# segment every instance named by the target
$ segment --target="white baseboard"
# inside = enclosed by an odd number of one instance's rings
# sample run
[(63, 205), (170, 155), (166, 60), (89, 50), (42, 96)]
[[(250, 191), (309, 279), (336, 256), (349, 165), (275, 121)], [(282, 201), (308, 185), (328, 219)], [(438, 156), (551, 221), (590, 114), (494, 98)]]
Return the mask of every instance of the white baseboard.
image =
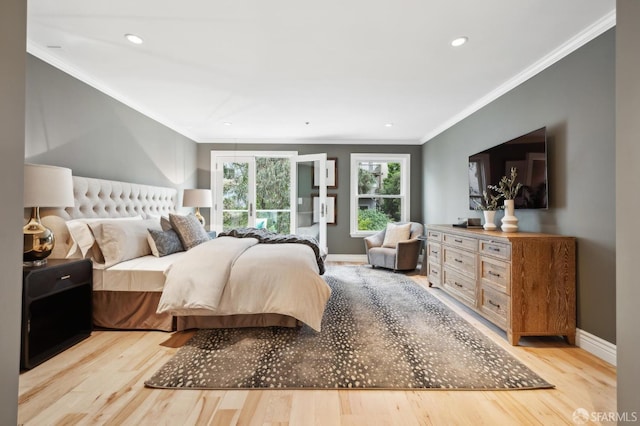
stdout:
[(366, 254), (359, 255), (349, 254), (328, 254), (326, 260), (326, 261), (347, 262), (356, 262), (365, 263), (367, 262), (367, 258)]
[(583, 330), (577, 328), (576, 333), (576, 345), (599, 358), (615, 366), (617, 365), (616, 361), (617, 357), (617, 350), (616, 345), (609, 342)]

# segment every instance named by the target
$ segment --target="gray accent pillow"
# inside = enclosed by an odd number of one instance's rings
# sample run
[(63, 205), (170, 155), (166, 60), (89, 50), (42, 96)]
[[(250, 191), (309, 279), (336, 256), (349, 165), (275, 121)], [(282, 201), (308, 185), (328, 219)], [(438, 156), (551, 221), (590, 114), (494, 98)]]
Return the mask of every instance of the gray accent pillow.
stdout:
[(159, 257), (165, 256), (174, 253), (184, 251), (183, 246), (176, 232), (172, 229), (164, 231), (153, 229), (148, 229), (148, 240), (151, 251), (154, 256)]
[(173, 214), (169, 214), (169, 219), (172, 227), (179, 237), (184, 249), (188, 250), (202, 243), (210, 240), (210, 237), (204, 227), (193, 213), (189, 213), (188, 215), (184, 216)]
[(160, 224), (163, 231), (167, 231), (172, 229), (172, 228), (169, 217), (165, 216), (161, 216), (160, 219)]

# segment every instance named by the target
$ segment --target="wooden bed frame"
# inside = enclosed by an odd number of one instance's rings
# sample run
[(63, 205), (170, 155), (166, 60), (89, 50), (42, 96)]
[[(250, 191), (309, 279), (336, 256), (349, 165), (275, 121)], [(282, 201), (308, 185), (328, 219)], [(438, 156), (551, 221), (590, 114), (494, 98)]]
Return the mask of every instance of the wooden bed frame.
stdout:
[[(176, 188), (160, 187), (73, 176), (75, 206), (64, 209), (41, 209), (41, 216), (43, 224), (53, 230), (56, 240), (56, 245), (50, 258), (65, 258), (73, 243), (66, 225), (67, 220), (83, 218), (113, 218), (128, 217), (140, 215), (145, 218), (165, 216), (176, 211), (178, 195)], [(172, 331), (193, 328), (221, 328), (263, 326), (279, 326), (294, 327), (300, 324), (294, 317), (271, 313), (248, 315), (175, 317), (168, 314), (157, 314), (156, 309), (162, 292), (93, 290), (93, 311), (94, 325), (104, 328), (134, 330), (157, 330)]]

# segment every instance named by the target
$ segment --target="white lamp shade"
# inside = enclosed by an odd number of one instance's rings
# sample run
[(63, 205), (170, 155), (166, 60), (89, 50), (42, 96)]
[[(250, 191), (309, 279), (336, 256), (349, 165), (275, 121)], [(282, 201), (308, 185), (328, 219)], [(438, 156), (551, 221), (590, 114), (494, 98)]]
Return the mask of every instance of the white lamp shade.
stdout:
[(185, 189), (183, 195), (183, 203), (182, 203), (184, 207), (212, 207), (212, 197), (211, 190), (207, 189)]
[(72, 173), (70, 169), (66, 168), (53, 166), (32, 164), (24, 164), (24, 207), (68, 207), (74, 205)]

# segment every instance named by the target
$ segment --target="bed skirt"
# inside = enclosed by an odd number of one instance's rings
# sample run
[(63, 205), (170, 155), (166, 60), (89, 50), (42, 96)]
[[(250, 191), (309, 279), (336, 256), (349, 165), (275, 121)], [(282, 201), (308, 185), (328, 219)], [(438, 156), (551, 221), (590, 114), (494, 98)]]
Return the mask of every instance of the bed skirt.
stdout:
[(162, 292), (93, 291), (93, 321), (95, 326), (105, 328), (127, 330), (154, 330), (175, 331), (173, 316), (167, 313), (157, 314), (156, 311)]
[(93, 291), (93, 321), (95, 326), (103, 328), (125, 330), (148, 330), (177, 331), (195, 328), (226, 328), (278, 326), (283, 327), (295, 327), (301, 325), (298, 320), (290, 316), (272, 313), (222, 316), (196, 316), (174, 317), (168, 313), (157, 314), (156, 309), (162, 293), (158, 292), (95, 291)]

